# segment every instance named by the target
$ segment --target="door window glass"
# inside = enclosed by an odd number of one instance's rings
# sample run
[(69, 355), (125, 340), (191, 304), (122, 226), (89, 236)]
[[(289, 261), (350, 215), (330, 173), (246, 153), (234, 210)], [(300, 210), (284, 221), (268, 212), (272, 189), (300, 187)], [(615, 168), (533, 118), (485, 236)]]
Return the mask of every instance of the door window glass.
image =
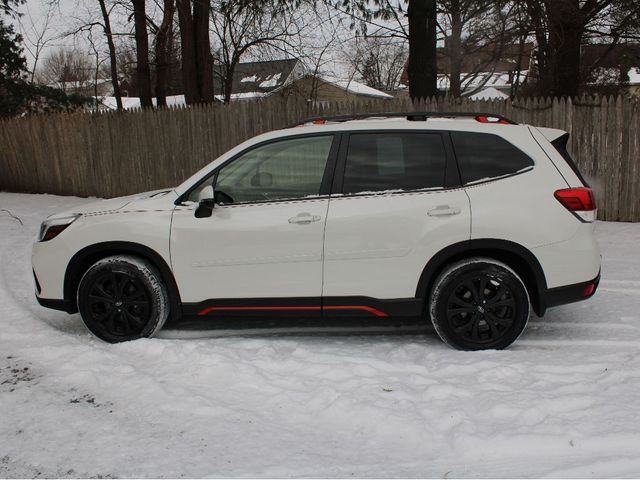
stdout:
[(221, 169), (218, 174), (215, 186), (215, 190), (222, 203), (241, 203), (303, 198), (319, 195), (322, 180), (333, 139), (332, 135), (285, 140), (261, 146), (251, 150)]
[(343, 192), (349, 194), (386, 191), (391, 190), (411, 190), (435, 188), (442, 188), (444, 184), (446, 163), (445, 149), (440, 134), (426, 133), (392, 133), (360, 134), (350, 134), (344, 177)]

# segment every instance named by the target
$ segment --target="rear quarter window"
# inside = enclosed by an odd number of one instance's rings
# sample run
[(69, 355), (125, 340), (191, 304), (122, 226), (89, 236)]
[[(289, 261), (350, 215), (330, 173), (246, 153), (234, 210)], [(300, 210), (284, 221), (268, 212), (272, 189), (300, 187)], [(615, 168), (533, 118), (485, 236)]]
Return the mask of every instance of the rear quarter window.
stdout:
[(515, 174), (532, 168), (535, 164), (531, 158), (519, 149), (498, 135), (472, 132), (450, 132), (460, 170), (463, 184), (471, 184)]

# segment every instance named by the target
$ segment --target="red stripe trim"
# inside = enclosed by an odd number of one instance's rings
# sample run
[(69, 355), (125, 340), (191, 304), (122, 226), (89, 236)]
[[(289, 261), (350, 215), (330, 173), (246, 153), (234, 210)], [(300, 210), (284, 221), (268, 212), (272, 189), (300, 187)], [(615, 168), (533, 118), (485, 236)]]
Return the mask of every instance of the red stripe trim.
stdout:
[(198, 315), (202, 316), (213, 312), (226, 311), (308, 311), (329, 310), (360, 310), (365, 311), (379, 317), (388, 317), (388, 314), (372, 307), (366, 306), (326, 306), (322, 307), (318, 306), (237, 306), (235, 307), (209, 307), (199, 312)]

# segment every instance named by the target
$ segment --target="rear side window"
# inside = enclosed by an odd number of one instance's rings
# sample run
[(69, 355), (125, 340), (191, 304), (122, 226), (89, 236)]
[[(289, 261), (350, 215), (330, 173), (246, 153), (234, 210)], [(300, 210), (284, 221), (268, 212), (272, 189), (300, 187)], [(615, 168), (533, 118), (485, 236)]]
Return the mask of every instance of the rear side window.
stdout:
[(532, 159), (516, 147), (498, 135), (470, 132), (450, 132), (461, 172), (463, 184), (474, 183), (517, 173), (533, 167), (534, 163)]
[(419, 133), (390, 133), (372, 134), (350, 134), (344, 177), (343, 192), (347, 194), (393, 190), (414, 190), (444, 187), (446, 156), (442, 138), (439, 134)]

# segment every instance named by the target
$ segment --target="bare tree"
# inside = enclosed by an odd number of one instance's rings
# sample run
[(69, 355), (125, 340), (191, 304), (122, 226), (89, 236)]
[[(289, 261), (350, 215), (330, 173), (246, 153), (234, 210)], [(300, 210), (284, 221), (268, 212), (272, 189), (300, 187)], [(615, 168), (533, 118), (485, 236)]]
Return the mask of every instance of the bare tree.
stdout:
[(151, 74), (149, 62), (149, 46), (147, 25), (146, 8), (145, 0), (132, 0), (132, 4), (134, 9), (134, 25), (136, 45), (136, 67), (138, 92), (140, 99), (140, 104), (142, 108), (153, 108), (151, 81)]
[(42, 67), (38, 74), (38, 79), (41, 83), (61, 89), (66, 93), (83, 91), (89, 85), (92, 78), (93, 67), (91, 59), (86, 55), (75, 49), (62, 48), (53, 52), (43, 60)]
[(237, 1), (217, 0), (212, 9), (211, 30), (214, 38), (216, 50), (216, 66), (214, 73), (217, 82), (221, 84), (224, 101), (229, 103), (231, 96), (233, 79), (236, 67), (243, 56), (253, 49), (268, 46), (285, 51), (287, 46), (291, 46), (294, 39), (299, 38), (301, 28), (298, 22), (298, 17), (284, 4), (275, 0), (259, 1), (241, 0)]
[(445, 40), (443, 51), (444, 69), (449, 79), (449, 95), (456, 97), (461, 96), (464, 86), (472, 84), (480, 74), (486, 74), (473, 90), (466, 92), (471, 93), (484, 87), (499, 60), (504, 59), (506, 50), (512, 51), (510, 45), (515, 41), (517, 28), (513, 19), (514, 3), (509, 3), (502, 0), (441, 0), (440, 27)]
[(391, 91), (395, 90), (399, 87), (400, 80), (408, 55), (405, 41), (391, 37), (364, 37), (356, 41), (355, 49), (348, 55), (352, 66), (364, 83), (374, 88)]
[(98, 0), (100, 7), (103, 22), (102, 26), (107, 42), (109, 54), (109, 63), (110, 71), (109, 71), (114, 95), (116, 100), (117, 110), (122, 112), (123, 108), (122, 99), (118, 75), (116, 50), (111, 25), (110, 16), (110, 12), (107, 8), (105, 0)]
[(51, 45), (60, 35), (56, 32), (53, 23), (56, 5), (53, 3), (47, 3), (40, 18), (36, 20), (28, 4), (26, 4), (26, 13), (16, 18), (19, 25), (24, 41), (23, 45), (27, 53), (31, 56), (33, 63), (30, 75), (30, 83), (34, 84), (36, 72), (40, 58), (44, 49)]
[(210, 0), (193, 0), (193, 6), (191, 0), (177, 0), (177, 6), (180, 30), (183, 83), (185, 98), (187, 104), (213, 101), (213, 64), (209, 34)]
[(175, 0), (164, 0), (163, 17), (162, 22), (156, 33), (155, 48), (156, 78), (156, 90), (157, 106), (160, 107), (166, 106), (167, 86), (168, 82), (169, 64), (169, 59), (168, 44), (171, 38), (175, 8)]
[[(621, 39), (634, 37), (640, 27), (640, 3), (634, 0), (518, 0), (526, 9), (528, 15), (525, 21), (535, 36), (537, 45), (537, 93), (555, 96), (577, 96), (585, 86), (585, 80), (588, 74), (583, 71), (581, 60), (581, 49), (584, 42), (595, 38), (599, 42), (607, 41), (612, 49)], [(598, 68), (597, 62), (591, 68)]]

